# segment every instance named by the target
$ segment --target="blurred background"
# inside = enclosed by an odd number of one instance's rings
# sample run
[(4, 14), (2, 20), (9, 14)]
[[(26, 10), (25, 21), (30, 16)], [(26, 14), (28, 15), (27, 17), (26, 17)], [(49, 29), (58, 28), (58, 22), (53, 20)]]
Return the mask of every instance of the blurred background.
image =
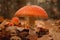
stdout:
[[(0, 40), (60, 40), (60, 0), (0, 0)], [(14, 15), (18, 9), (19, 9), (24, 6), (26, 6), (27, 5), (36, 5), (40, 6), (45, 9), (49, 17), (48, 20), (39, 19), (38, 17), (34, 18), (35, 17), (24, 17), (26, 16), (22, 17), (24, 16), (17, 18), (19, 17), (14, 17)], [(45, 16), (44, 15), (44, 17), (45, 17)], [(56, 19), (57, 19), (57, 20), (56, 21)], [(58, 35), (58, 36), (57, 37), (57, 35)]]
[(18, 9), (26, 5), (32, 4), (30, 5), (34, 4), (32, 5), (38, 5), (44, 8), (47, 12), (50, 18), (57, 19), (59, 19), (60, 17), (60, 7), (59, 9), (60, 5), (60, 0), (0, 0), (0, 16), (3, 16), (5, 18), (11, 18)]

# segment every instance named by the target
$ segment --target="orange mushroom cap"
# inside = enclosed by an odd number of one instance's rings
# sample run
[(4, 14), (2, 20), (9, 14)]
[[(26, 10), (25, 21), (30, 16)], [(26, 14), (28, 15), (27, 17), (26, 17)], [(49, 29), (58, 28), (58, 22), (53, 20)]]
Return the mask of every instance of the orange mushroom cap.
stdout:
[(19, 19), (18, 17), (13, 17), (11, 21), (12, 23), (17, 24), (18, 24), (20, 20)]
[(17, 17), (22, 16), (29, 16), (30, 17), (31, 16), (43, 18), (48, 18), (48, 16), (46, 12), (42, 7), (34, 5), (27, 5), (29, 6), (25, 6), (18, 10), (15, 14), (15, 16), (19, 16)]

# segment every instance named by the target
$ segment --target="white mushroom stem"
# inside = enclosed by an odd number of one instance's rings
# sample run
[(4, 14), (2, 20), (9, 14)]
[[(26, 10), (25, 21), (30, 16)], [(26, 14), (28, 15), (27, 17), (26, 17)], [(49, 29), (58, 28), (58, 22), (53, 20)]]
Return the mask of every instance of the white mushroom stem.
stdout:
[(30, 25), (29, 32), (30, 36), (32, 33), (32, 35), (35, 34), (34, 27), (35, 22), (35, 18), (31, 17), (29, 17), (29, 27)]

